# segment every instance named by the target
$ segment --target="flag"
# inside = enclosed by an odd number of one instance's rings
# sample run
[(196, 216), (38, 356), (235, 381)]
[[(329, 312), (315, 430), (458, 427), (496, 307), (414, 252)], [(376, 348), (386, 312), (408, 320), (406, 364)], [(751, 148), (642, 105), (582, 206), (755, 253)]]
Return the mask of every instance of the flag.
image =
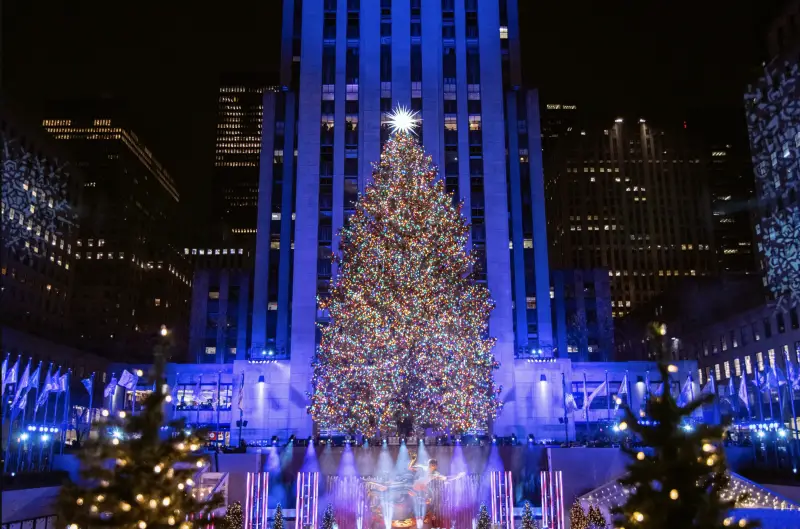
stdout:
[(664, 383), (662, 382), (656, 389), (654, 393), (657, 396), (661, 396), (663, 393), (664, 387)]
[(6, 379), (8, 368), (8, 363), (9, 355), (7, 355), (2, 364), (2, 368), (0, 368), (0, 375), (2, 375), (2, 391), (4, 394), (6, 383)]
[(6, 389), (6, 385), (13, 384), (17, 383), (17, 378), (19, 367), (19, 356), (14, 365), (7, 371), (5, 370), (6, 364), (4, 361), (3, 368), (2, 395), (4, 395)]
[(201, 375), (197, 382), (194, 393), (194, 400), (197, 405), (201, 404), (202, 381), (202, 375)]
[(64, 373), (66, 374), (62, 375), (58, 378), (57, 387), (57, 391), (62, 392), (66, 392), (68, 389), (68, 373)]
[(602, 390), (603, 392), (607, 383), (604, 382), (594, 390), (589, 396), (585, 398), (585, 406), (588, 410), (591, 404), (591, 403)]
[[(30, 359), (17, 385), (15, 397), (11, 405), (12, 409), (16, 407), (22, 397), (24, 391), (27, 387), (29, 383), (30, 375)], [(27, 393), (24, 394), (27, 396)]]
[(41, 364), (39, 364), (34, 372), (29, 379), (29, 385), (28, 383), (29, 388), (39, 388), (40, 370)]
[(238, 400), (238, 406), (239, 410), (243, 412), (244, 390), (245, 390), (244, 379), (244, 373), (242, 373), (242, 382), (239, 393)]
[(709, 394), (717, 396), (716, 395), (716, 390), (713, 376), (711, 376), (708, 381), (702, 389), (700, 394)]
[(756, 374), (752, 383), (761, 393), (767, 389), (767, 380), (766, 376), (762, 373), (763, 374)]
[(571, 392), (565, 393), (565, 410), (567, 413), (576, 411), (577, 407), (574, 397)]
[(620, 384), (615, 405), (614, 411), (617, 412), (619, 408), (620, 402), (620, 395), (627, 395), (627, 374), (625, 374)]
[(50, 376), (49, 380), (46, 380), (45, 386), (48, 391), (57, 391), (59, 386), (58, 385), (58, 380), (60, 376), (60, 365), (59, 367), (54, 375)]
[(686, 381), (681, 389), (677, 402), (678, 406), (684, 406), (690, 401), (692, 389), (692, 385), (693, 381), (691, 375), (689, 375)]
[(742, 377), (739, 388), (738, 395), (740, 400), (746, 405), (749, 413), (749, 403), (747, 390), (745, 381), (745, 377)]
[(106, 398), (112, 395), (113, 394), (115, 389), (118, 384), (118, 379), (112, 375), (111, 381), (109, 383), (105, 388), (104, 391), (104, 398)]
[(119, 380), (118, 385), (124, 387), (125, 389), (130, 391), (135, 389), (138, 383), (138, 376), (135, 375), (126, 370), (124, 370)]
[(48, 368), (45, 378), (43, 388), (35, 405), (35, 414), (39, 407), (47, 401), (49, 394), (51, 390), (52, 380), (52, 363)]
[(92, 390), (93, 382), (91, 376), (90, 378), (86, 378), (81, 381), (87, 391), (90, 395), (92, 394)]

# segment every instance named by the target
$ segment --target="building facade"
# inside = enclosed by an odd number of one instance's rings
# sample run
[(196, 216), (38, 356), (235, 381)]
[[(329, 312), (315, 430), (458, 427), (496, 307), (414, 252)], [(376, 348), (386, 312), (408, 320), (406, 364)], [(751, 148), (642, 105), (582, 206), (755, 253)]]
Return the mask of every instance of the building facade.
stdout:
[(554, 337), (559, 357), (567, 357), (575, 361), (584, 362), (609, 361), (614, 355), (614, 330), (611, 306), (610, 278), (606, 269), (575, 270), (565, 270), (553, 269), (551, 273), (553, 296), (552, 300)]
[(755, 192), (748, 146), (732, 141), (712, 143), (707, 149), (705, 161), (707, 166), (713, 220), (714, 238), (717, 261), (717, 270), (721, 273), (755, 273), (757, 262), (752, 217), (752, 211), (755, 200)]
[[(419, 141), (438, 166), (446, 187), (463, 206), (472, 230), (468, 248), (477, 258), (477, 280), (486, 283), (495, 302), (488, 332), (498, 340), (493, 354), (500, 364), (494, 376), (505, 406), (490, 428), (497, 434), (562, 439), (573, 427), (563, 408), (565, 388), (570, 388), (573, 366), (566, 336), (560, 348), (553, 333), (553, 317), (565, 319), (568, 310), (593, 318), (610, 320), (610, 276), (598, 278), (596, 270), (563, 275), (558, 297), (550, 285), (538, 93), (520, 90), (517, 0), (420, 2), (416, 0), (370, 2), (309, 0), (284, 3), (280, 84), (287, 89), (263, 94), (263, 124), (259, 168), (257, 232), (252, 281), (248, 285), (253, 307), (245, 307), (245, 276), (241, 270), (197, 272), (193, 305), (191, 356), (208, 363), (170, 367), (181, 375), (176, 385), (227, 383), (242, 388), (243, 439), (252, 440), (295, 435), (301, 439), (317, 433), (307, 411), (312, 367), (325, 314), (318, 309), (318, 300), (327, 296), (337, 271), (330, 258), (338, 252), (338, 233), (354, 210), (358, 195), (370, 183), (372, 162), (377, 161), (389, 133), (385, 120), (392, 109), (402, 105), (420, 113)], [(608, 369), (618, 386), (628, 367), (585, 363), (579, 369), (592, 372), (591, 384)], [(566, 300), (567, 284), (588, 283), (596, 290)], [(242, 316), (251, 309), (250, 328), (242, 338)], [(220, 323), (235, 325), (237, 330), (221, 338)], [(588, 352), (597, 336), (585, 340), (586, 359), (595, 358)], [(552, 299), (565, 301), (554, 311)]]
[(218, 98), (213, 189), (213, 209), (216, 221), (220, 223), (224, 240), (240, 242), (252, 249), (255, 245), (261, 149), (263, 108), (263, 97), (266, 92), (278, 90), (269, 84), (264, 76), (246, 75), (224, 75), (220, 81)]
[(76, 253), (84, 175), (67, 154), (36, 126), (13, 114), (4, 102), (0, 102), (0, 146), (3, 158), (2, 199), (2, 244), (0, 248), (1, 266), (0, 314), (3, 324), (48, 337), (69, 338), (72, 332), (72, 299), (75, 291)]
[(126, 123), (115, 105), (105, 102), (79, 101), (56, 105), (42, 122), (44, 129), (69, 150), (86, 176), (83, 186), (83, 200), (79, 218), (80, 228), (73, 249), (75, 260), (81, 264), (77, 273), (73, 312), (80, 346), (109, 355), (149, 355), (162, 323), (173, 330), (176, 340), (185, 341), (191, 293), (191, 269), (187, 260), (175, 249), (173, 227), (179, 196), (174, 180)]
[(701, 276), (713, 273), (716, 267), (713, 245), (713, 229), (706, 169), (700, 151), (684, 126), (669, 130), (652, 126), (643, 119), (616, 118), (600, 122), (594, 117), (581, 120), (567, 115), (577, 110), (544, 107), (549, 132), (544, 153), (549, 224), (548, 229), (553, 249), (552, 263), (554, 267), (585, 269), (606, 267), (611, 281), (612, 316), (620, 317), (686, 277)]
[(792, 2), (783, 17), (776, 20), (769, 37), (770, 49), (776, 54), (764, 67), (763, 76), (750, 86), (745, 96), (746, 115), (758, 200), (757, 218), (755, 227), (761, 270), (764, 275), (764, 282), (777, 300), (787, 308), (796, 304), (800, 297), (800, 272), (797, 265), (800, 240), (800, 203), (798, 198), (800, 146), (800, 38), (797, 30), (798, 20), (797, 13), (799, 2)]

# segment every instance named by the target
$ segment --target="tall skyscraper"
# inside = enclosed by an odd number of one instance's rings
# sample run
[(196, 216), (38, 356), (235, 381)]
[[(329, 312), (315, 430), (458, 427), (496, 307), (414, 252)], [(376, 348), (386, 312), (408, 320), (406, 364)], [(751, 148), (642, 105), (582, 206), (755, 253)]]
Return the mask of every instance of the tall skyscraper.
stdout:
[(53, 105), (42, 123), (45, 130), (68, 149), (85, 175), (82, 206), (79, 211), (79, 228), (74, 252), (81, 265), (77, 270), (73, 314), (81, 346), (111, 355), (141, 355), (148, 358), (161, 325), (168, 324), (177, 340), (185, 340), (191, 288), (190, 266), (174, 245), (173, 221), (179, 198), (177, 188), (171, 176), (125, 122), (124, 112), (113, 101), (70, 101)]
[[(593, 118), (575, 122), (548, 136), (545, 152), (545, 173), (547, 180), (549, 230), (553, 249), (552, 262), (556, 268), (607, 268), (611, 283), (612, 314), (617, 318), (685, 277), (709, 275), (715, 268), (712, 235), (712, 224), (706, 170), (699, 150), (693, 147), (686, 126), (672, 130), (655, 128), (642, 119), (628, 120), (617, 118), (598, 122)], [(545, 114), (565, 111), (545, 107)]]
[(3, 154), (2, 201), (2, 244), (0, 248), (0, 323), (56, 340), (68, 341), (72, 338), (71, 303), (75, 287), (76, 241), (84, 175), (69, 158), (67, 152), (30, 121), (12, 112), (11, 106), (0, 100), (0, 150)]
[[(251, 341), (246, 356), (256, 358), (268, 351), (288, 360), (287, 390), (306, 392), (319, 336), (317, 326), (326, 324), (324, 312), (317, 310), (317, 299), (327, 296), (336, 271), (329, 257), (338, 250), (338, 232), (352, 212), (359, 192), (370, 182), (372, 162), (377, 161), (389, 131), (384, 122), (389, 111), (401, 104), (419, 112), (423, 121), (416, 134), (439, 168), (447, 189), (461, 202), (472, 226), (470, 249), (477, 257), (476, 277), (486, 282), (496, 305), (490, 320), (490, 333), (498, 339), (494, 354), (501, 364), (495, 380), (507, 393), (513, 386), (515, 356), (537, 354), (552, 356), (553, 346), (537, 93), (521, 91), (519, 36), (516, 0), (422, 2), (418, 0), (360, 2), (353, 0), (284, 0), (280, 83), (287, 92), (263, 94), (264, 127), (261, 153)], [(289, 399), (288, 418), (311, 427), (303, 399)], [(495, 428), (510, 428), (514, 413), (508, 412)], [(264, 419), (268, 422), (285, 423), (285, 416)]]
[(255, 244), (263, 110), (263, 94), (277, 89), (268, 84), (264, 76), (248, 75), (224, 75), (220, 81), (218, 100), (213, 197), (214, 222), (220, 222), (224, 239), (231, 235), (234, 241), (245, 243), (251, 247)]

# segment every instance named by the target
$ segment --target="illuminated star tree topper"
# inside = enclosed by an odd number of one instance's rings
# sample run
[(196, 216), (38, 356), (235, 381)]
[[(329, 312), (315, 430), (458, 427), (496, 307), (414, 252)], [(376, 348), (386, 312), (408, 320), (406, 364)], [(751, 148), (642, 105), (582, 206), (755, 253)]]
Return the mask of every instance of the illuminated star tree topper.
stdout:
[(421, 120), (418, 111), (413, 111), (406, 107), (399, 104), (388, 117), (388, 124), (391, 130), (392, 134), (399, 133), (408, 133), (415, 134), (414, 130), (418, 125)]

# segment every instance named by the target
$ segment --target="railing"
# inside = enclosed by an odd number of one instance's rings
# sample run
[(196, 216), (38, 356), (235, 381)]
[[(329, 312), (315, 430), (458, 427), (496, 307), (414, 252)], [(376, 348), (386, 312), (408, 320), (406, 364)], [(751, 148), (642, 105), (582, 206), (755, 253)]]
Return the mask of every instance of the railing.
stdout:
[(51, 516), (40, 517), (20, 520), (2, 523), (2, 529), (57, 529), (57, 521), (58, 517), (55, 515), (49, 515)]

